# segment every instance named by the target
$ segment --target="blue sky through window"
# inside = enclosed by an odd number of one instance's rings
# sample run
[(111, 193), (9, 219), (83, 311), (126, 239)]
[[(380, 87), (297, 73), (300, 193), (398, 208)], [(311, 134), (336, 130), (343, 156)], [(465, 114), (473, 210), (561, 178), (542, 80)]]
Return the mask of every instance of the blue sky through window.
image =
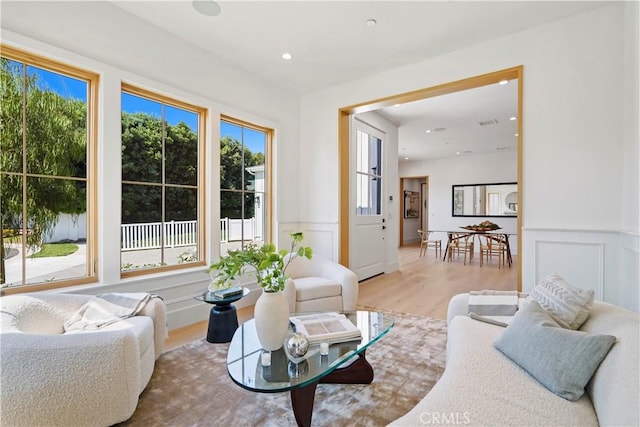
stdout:
[[(161, 119), (162, 112), (161, 103), (141, 97), (122, 92), (121, 107), (123, 112), (132, 113), (145, 113)], [(198, 114), (175, 107), (171, 106), (165, 105), (165, 118), (168, 123), (174, 126), (183, 121), (193, 132), (198, 133)]]
[[(228, 136), (239, 141), (244, 142), (244, 145), (253, 153), (261, 153), (265, 154), (266, 133), (255, 130), (246, 128), (241, 126), (223, 121), (220, 121), (220, 134), (221, 138)], [(243, 133), (243, 128), (244, 130), (244, 136)]]
[(87, 99), (87, 89), (88, 85), (85, 81), (66, 76), (32, 66), (27, 66), (27, 76), (37, 76), (37, 84), (40, 89), (46, 91), (52, 91), (65, 98), (72, 98), (86, 103)]

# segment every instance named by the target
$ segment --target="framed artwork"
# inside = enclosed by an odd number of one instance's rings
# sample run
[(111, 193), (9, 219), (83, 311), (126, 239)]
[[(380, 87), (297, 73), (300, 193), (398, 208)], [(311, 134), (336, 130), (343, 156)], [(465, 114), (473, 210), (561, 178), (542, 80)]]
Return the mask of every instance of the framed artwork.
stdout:
[(413, 191), (404, 191), (404, 218), (419, 218), (420, 200), (420, 193)]

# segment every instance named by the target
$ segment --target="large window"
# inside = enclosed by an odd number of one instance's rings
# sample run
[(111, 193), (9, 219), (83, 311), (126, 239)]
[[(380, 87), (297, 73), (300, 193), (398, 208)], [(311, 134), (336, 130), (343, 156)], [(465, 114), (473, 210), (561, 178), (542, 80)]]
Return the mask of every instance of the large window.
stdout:
[(230, 249), (238, 249), (248, 242), (254, 242), (259, 245), (269, 240), (270, 196), (270, 183), (269, 156), (272, 130), (230, 118), (224, 116), (220, 124), (220, 189), (220, 215), (221, 249), (223, 256)]
[(95, 281), (95, 163), (93, 156), (96, 145), (96, 93), (98, 81), (97, 75), (7, 47), (2, 45), (0, 87), (0, 196), (2, 232), (1, 240), (0, 285), (5, 292), (51, 288)]
[(121, 270), (124, 275), (140, 274), (166, 269), (204, 265), (204, 193), (203, 182), (204, 168), (201, 163), (203, 158), (205, 113), (204, 109), (124, 84), (122, 90), (122, 200), (121, 223)]

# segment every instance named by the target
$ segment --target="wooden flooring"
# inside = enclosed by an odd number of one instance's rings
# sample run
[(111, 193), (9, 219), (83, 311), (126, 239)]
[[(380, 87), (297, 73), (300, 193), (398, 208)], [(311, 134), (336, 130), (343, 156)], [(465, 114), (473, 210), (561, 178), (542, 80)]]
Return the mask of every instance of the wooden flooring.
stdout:
[[(443, 262), (441, 257), (434, 257), (434, 251), (431, 247), (425, 256), (419, 258), (419, 244), (399, 248), (399, 270), (393, 273), (379, 276), (360, 282), (358, 305), (374, 308), (382, 308), (400, 312), (416, 314), (424, 316), (445, 319), (448, 301), (456, 294), (473, 290), (493, 289), (498, 290), (517, 290), (517, 274), (516, 257), (512, 268), (498, 268), (496, 260), (480, 267), (478, 255), (464, 266), (462, 258), (449, 263)], [(164, 350), (169, 350), (205, 336), (208, 321), (204, 321), (171, 331)], [(253, 307), (238, 309), (238, 318), (240, 323), (253, 318)]]

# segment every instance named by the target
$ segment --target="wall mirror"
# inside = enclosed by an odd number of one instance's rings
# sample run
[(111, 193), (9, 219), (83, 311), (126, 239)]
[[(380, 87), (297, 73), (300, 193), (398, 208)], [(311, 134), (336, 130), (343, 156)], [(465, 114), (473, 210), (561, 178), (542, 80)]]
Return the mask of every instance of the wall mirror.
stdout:
[(516, 182), (504, 183), (478, 184), (456, 185), (452, 185), (452, 217), (516, 217), (518, 212), (517, 194), (518, 190), (518, 186)]

